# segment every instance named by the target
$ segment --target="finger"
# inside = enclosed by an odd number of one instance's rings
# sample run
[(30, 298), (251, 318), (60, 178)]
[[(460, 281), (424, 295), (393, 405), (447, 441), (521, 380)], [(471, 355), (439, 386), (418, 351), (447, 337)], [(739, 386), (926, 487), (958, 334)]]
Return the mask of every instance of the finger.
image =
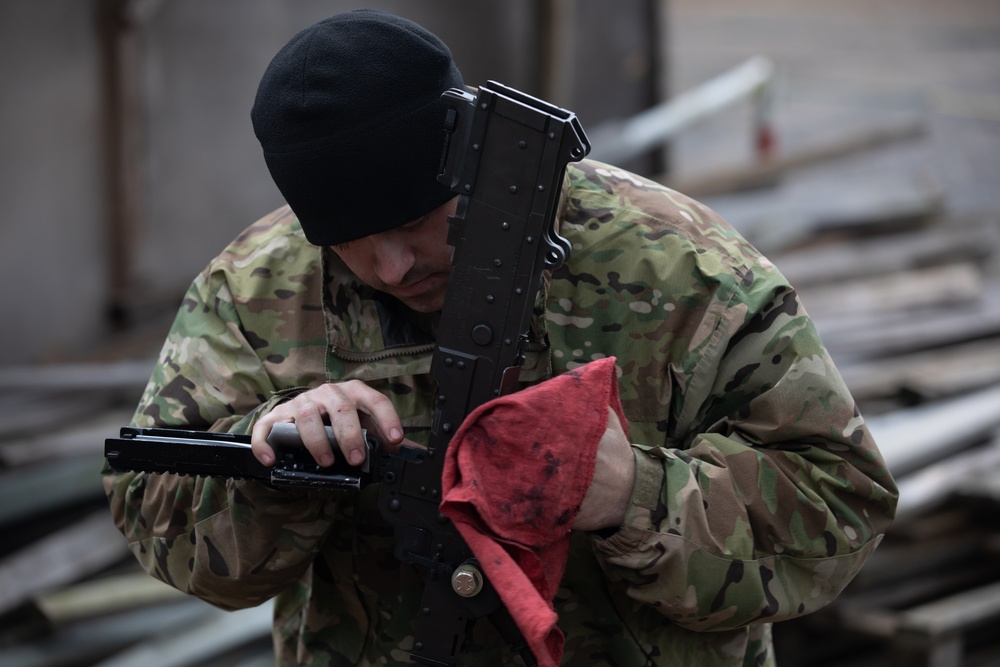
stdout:
[(299, 437), (307, 450), (318, 464), (324, 467), (330, 467), (335, 462), (335, 455), (325, 427), (325, 407), (311, 400), (301, 397), (302, 400), (297, 401), (295, 407), (294, 420)]
[(401, 421), (391, 400), (382, 394), (362, 384), (358, 390), (363, 393), (356, 402), (357, 409), (366, 416), (365, 424), (377, 434), (383, 442), (392, 445), (398, 445), (403, 439), (403, 429)]
[(397, 446), (403, 439), (402, 423), (390, 399), (360, 381), (349, 381), (336, 386), (341, 398), (331, 416), (331, 424), (341, 452), (350, 464), (359, 465), (363, 463), (367, 454), (367, 448), (362, 432), (362, 428), (369, 430), (385, 444), (391, 447)]
[(367, 451), (362, 431), (361, 416), (357, 409), (349, 409), (345, 408), (331, 415), (331, 425), (340, 453), (350, 465), (360, 465), (364, 462)]
[(267, 415), (254, 424), (251, 434), (251, 447), (254, 457), (262, 464), (269, 467), (273, 465), (275, 461), (275, 455), (273, 450), (267, 442), (267, 438), (273, 426), (277, 421), (269, 415)]
[[(351, 465), (361, 465), (367, 456), (367, 447), (362, 432), (362, 422), (390, 446), (397, 445), (403, 440), (402, 424), (391, 401), (379, 392), (356, 380), (343, 383), (328, 383), (312, 389), (277, 407), (259, 420), (254, 429), (252, 441), (255, 456), (265, 465), (273, 465), (275, 455), (266, 440), (274, 424), (281, 422), (294, 422), (303, 444), (317, 462), (323, 466), (332, 465), (338, 453)], [(340, 451), (333, 448), (325, 428), (328, 421)]]

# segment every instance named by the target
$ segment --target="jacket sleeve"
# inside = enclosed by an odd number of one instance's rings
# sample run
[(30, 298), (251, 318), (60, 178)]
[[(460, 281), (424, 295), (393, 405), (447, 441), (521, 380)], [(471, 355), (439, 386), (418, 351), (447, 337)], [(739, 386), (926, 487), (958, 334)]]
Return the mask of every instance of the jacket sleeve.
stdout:
[(621, 530), (606, 539), (594, 538), (595, 550), (609, 579), (625, 586), (631, 599), (654, 607), (670, 620), (693, 631), (729, 630), (757, 622), (778, 621), (815, 611), (835, 598), (862, 566), (883, 535), (894, 513), (897, 490), (850, 394), (795, 293), (769, 265), (753, 280), (737, 286), (727, 297), (720, 290), (695, 324), (697, 349), (689, 348), (685, 364), (667, 363), (661, 381), (673, 390), (666, 442), (636, 444), (637, 479), (630, 508)]
[[(308, 568), (332, 519), (334, 500), (329, 493), (276, 490), (256, 482), (213, 479), (169, 474), (115, 473), (105, 470), (103, 481), (115, 522), (142, 566), (154, 576), (179, 589), (228, 610), (256, 605), (294, 584)], [(132, 421), (136, 425), (241, 432), (249, 432), (255, 417), (292, 392), (277, 391), (245, 331), (232, 297), (224, 270), (210, 268), (193, 282), (164, 344), (160, 357)]]

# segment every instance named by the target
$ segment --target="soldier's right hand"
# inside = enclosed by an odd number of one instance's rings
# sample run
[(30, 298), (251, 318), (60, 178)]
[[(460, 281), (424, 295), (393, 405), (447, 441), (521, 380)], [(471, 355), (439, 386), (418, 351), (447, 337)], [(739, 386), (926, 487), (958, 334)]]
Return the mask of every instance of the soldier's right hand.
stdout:
[(350, 465), (360, 465), (365, 459), (365, 445), (361, 429), (367, 429), (379, 438), (389, 451), (395, 451), (404, 441), (402, 424), (391, 400), (357, 379), (341, 383), (327, 383), (302, 393), (290, 400), (280, 404), (257, 421), (253, 428), (251, 442), (253, 454), (263, 464), (269, 466), (274, 464), (274, 452), (265, 440), (276, 423), (293, 422), (305, 447), (321, 466), (331, 466), (335, 459), (335, 453), (327, 436), (325, 425), (330, 424), (342, 454)]

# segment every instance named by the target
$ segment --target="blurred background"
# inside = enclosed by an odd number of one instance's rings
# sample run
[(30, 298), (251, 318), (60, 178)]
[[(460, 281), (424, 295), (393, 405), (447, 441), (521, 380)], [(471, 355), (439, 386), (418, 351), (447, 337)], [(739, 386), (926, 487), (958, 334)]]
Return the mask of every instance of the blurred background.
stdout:
[(715, 207), (779, 266), (799, 289), (902, 486), (900, 517), (871, 562), (839, 600), (818, 614), (776, 626), (779, 665), (998, 665), (1000, 607), (1000, 333), (1000, 4), (994, 0), (758, 0), (506, 0), (349, 2), (300, 0), (2, 0), (0, 13), (0, 272), (5, 315), (0, 324), (0, 664), (14, 666), (98, 665), (263, 665), (269, 663), (268, 608), (225, 615), (139, 574), (106, 511), (98, 479), (104, 440), (127, 422), (184, 290), (194, 274), (244, 227), (281, 204), (252, 133), (248, 115), (261, 74), (275, 52), (300, 28), (336, 12), (363, 6), (386, 9), (420, 22), (449, 43), (468, 84), (497, 80), (577, 112), (595, 145), (593, 155), (665, 182)]

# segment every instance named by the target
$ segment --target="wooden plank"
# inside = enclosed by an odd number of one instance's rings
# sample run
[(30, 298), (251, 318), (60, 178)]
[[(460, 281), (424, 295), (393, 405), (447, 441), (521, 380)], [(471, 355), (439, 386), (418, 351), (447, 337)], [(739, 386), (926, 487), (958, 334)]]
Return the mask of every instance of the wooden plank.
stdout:
[[(988, 564), (970, 567), (938, 549), (939, 553), (933, 570), (912, 570), (912, 565), (904, 562), (903, 566), (909, 573), (891, 581), (892, 585), (864, 583), (860, 586), (853, 584), (843, 596), (822, 613), (826, 624), (861, 635), (881, 639), (886, 643), (891, 664), (910, 665), (949, 665), (961, 663), (939, 663), (941, 656), (961, 654), (963, 635), (974, 629), (987, 626), (1000, 615), (1000, 600), (996, 588), (1000, 583), (990, 579), (996, 568)], [(907, 547), (898, 547), (901, 552), (908, 550), (910, 559), (923, 560), (923, 547), (912, 543)]]
[(972, 262), (960, 262), (919, 269), (903, 270), (889, 274), (805, 287), (798, 290), (802, 304), (814, 318), (830, 318), (846, 315), (880, 314), (891, 311), (975, 303), (984, 290), (982, 271)]
[[(985, 503), (992, 503), (1000, 510), (1000, 466), (991, 468), (980, 468), (973, 472), (955, 492), (956, 495), (969, 501), (974, 501), (981, 505)], [(989, 547), (1000, 555), (1000, 534), (999, 532), (991, 543)], [(996, 440), (1000, 440), (1000, 434), (996, 434)]]
[(903, 612), (899, 620), (899, 629), (932, 637), (970, 629), (1000, 618), (1000, 582), (995, 582), (974, 589), (954, 594)]
[(984, 440), (1000, 427), (1000, 383), (965, 396), (867, 419), (868, 426), (886, 462), (895, 475), (901, 476), (931, 462), (943, 459), (973, 443)]
[(983, 529), (969, 512), (966, 507), (946, 507), (922, 517), (919, 521), (897, 524), (893, 526), (893, 534), (899, 536), (912, 543), (924, 546), (928, 540), (947, 538), (957, 543), (960, 535), (970, 535), (974, 537), (978, 546), (984, 539), (982, 535)]
[(891, 173), (872, 179), (805, 180), (791, 182), (773, 191), (735, 194), (704, 201), (765, 254), (774, 257), (825, 240), (854, 236), (905, 232), (927, 228), (930, 223), (938, 220), (942, 211), (942, 193), (940, 185), (919, 175)]
[(25, 601), (42, 593), (81, 579), (127, 557), (129, 553), (124, 537), (115, 528), (107, 509), (100, 509), (69, 527), (50, 534), (44, 538), (21, 549), (0, 562), (0, 613), (13, 609)]
[[(961, 655), (964, 636), (970, 631), (990, 625), (1000, 609), (1000, 598), (995, 592), (997, 567), (989, 557), (989, 528), (972, 526), (965, 530), (959, 529), (924, 540), (899, 540), (897, 530), (873, 555), (870, 561), (848, 588), (832, 605), (818, 614), (813, 622), (836, 637), (844, 630), (857, 635), (881, 640), (891, 664), (908, 665), (938, 665), (942, 656)], [(944, 662), (947, 666), (961, 664)]]
[[(45, 512), (73, 506), (105, 496), (100, 477), (103, 462), (103, 454), (94, 454), (76, 456), (41, 464), (13, 469), (0, 475), (0, 527), (39, 515)], [(110, 515), (105, 511), (105, 517), (110, 523)]]
[(861, 240), (851, 239), (775, 254), (771, 258), (790, 282), (797, 287), (816, 284), (822, 284), (868, 276), (879, 276), (922, 266), (930, 266), (950, 261), (965, 260), (981, 263), (991, 256), (1000, 256), (1000, 218), (994, 216), (985, 223), (978, 219), (974, 222), (948, 221), (929, 228)]
[(52, 391), (110, 389), (143, 390), (150, 376), (156, 361), (150, 359), (92, 363), (45, 364), (24, 366), (12, 366), (0, 368), (0, 391), (22, 391), (30, 389), (41, 389)]
[(965, 487), (970, 479), (980, 474), (991, 475), (1000, 478), (1000, 437), (993, 443), (964, 452), (949, 455), (947, 458), (923, 468), (898, 480), (900, 495), (896, 513), (896, 522), (909, 520), (937, 506)]
[(818, 329), (831, 354), (838, 364), (956, 344), (990, 336), (1000, 336), (1000, 277), (990, 277), (984, 284), (981, 296), (976, 302), (946, 307), (936, 307), (898, 311), (887, 310), (879, 313), (841, 314), (827, 317), (820, 314), (813, 318)]
[(976, 530), (960, 526), (950, 532), (918, 537), (911, 539), (905, 534), (906, 525), (903, 530), (894, 530), (872, 555), (846, 591), (843, 597), (843, 601), (871, 606), (886, 606), (885, 589), (896, 588), (908, 581), (934, 582), (937, 573), (961, 569), (960, 564), (975, 559), (983, 550), (988, 538)]
[(842, 376), (856, 398), (861, 401), (875, 397), (893, 397), (903, 392), (926, 399), (945, 398), (966, 391), (976, 390), (1000, 382), (1000, 338), (990, 338), (915, 353), (837, 364)]
[(915, 139), (926, 135), (925, 123), (919, 119), (908, 119), (885, 126), (866, 128), (847, 134), (840, 135), (774, 158), (765, 162), (739, 166), (681, 179), (662, 179), (671, 187), (690, 196), (701, 197), (773, 185), (792, 171), (864, 151)]
[(91, 454), (103, 456), (104, 438), (116, 436), (121, 427), (128, 424), (134, 411), (134, 407), (128, 407), (115, 407), (104, 410), (95, 415), (87, 415), (69, 427), (50, 429), (43, 433), (32, 434), (0, 442), (0, 462), (8, 466), (24, 465), (61, 457)]
[[(50, 628), (38, 639), (28, 640), (12, 646), (0, 647), (0, 664), (4, 667), (90, 667), (148, 637), (154, 628), (157, 632), (173, 632), (200, 622), (202, 617), (212, 612), (211, 608), (196, 598), (191, 597), (180, 601), (71, 623)], [(157, 663), (152, 661), (149, 667), (154, 667)]]
[(897, 629), (897, 615), (888, 610), (853, 604), (838, 604), (830, 609), (828, 614), (836, 619), (836, 626), (866, 636), (887, 640), (891, 638)]
[(273, 614), (272, 604), (266, 603), (257, 607), (233, 612), (226, 612), (215, 609), (196, 626), (181, 632), (158, 633), (149, 639), (100, 663), (98, 667), (148, 667), (153, 664), (159, 667), (187, 667), (200, 664), (212, 664), (211, 659), (221, 653), (257, 640), (270, 637)]
[(891, 640), (887, 663), (889, 667), (958, 667), (963, 664), (964, 644), (961, 635), (957, 633), (946, 637), (936, 637), (932, 639), (924, 636), (905, 632), (901, 632)]
[(34, 601), (36, 608), (55, 626), (100, 615), (108, 615), (160, 603), (189, 599), (187, 595), (142, 571), (131, 573), (104, 577), (79, 583), (39, 595)]
[[(87, 419), (107, 409), (116, 403), (116, 397), (105, 392), (69, 393), (38, 390), (26, 390), (22, 392), (8, 392), (0, 395), (0, 439), (52, 432), (58, 429)], [(132, 405), (138, 402), (137, 395)]]

